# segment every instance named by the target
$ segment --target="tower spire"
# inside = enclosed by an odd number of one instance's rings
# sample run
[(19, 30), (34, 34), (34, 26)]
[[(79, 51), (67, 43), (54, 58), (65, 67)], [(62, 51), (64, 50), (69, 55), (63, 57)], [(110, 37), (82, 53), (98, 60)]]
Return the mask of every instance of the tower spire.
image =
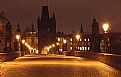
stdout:
[(16, 32), (21, 32), (20, 25), (19, 24), (19, 20), (18, 22)]
[(33, 22), (31, 28), (32, 32), (35, 32)]
[(83, 31), (82, 22), (81, 23), (80, 33), (85, 33)]
[(49, 20), (49, 15), (48, 6), (43, 6), (42, 11), (41, 20)]

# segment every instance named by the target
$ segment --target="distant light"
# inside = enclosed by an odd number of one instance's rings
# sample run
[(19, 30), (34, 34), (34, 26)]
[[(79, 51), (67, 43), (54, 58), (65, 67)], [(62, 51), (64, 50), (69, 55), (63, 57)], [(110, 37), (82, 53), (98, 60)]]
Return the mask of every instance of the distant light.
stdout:
[(90, 50), (90, 47), (88, 47), (88, 50)]
[(62, 49), (60, 49), (58, 50), (62, 52)]
[(72, 47), (70, 47), (70, 50), (72, 50)]
[(68, 41), (67, 40), (63, 40), (64, 44)]
[(59, 44), (60, 43), (56, 43), (57, 47)]
[(88, 40), (89, 41), (90, 41), (89, 37)]
[(80, 47), (77, 48), (80, 49)]
[(82, 47), (80, 47), (80, 50), (82, 50)]
[(20, 39), (20, 35), (16, 35), (16, 39), (19, 40)]
[(55, 44), (52, 44), (52, 47), (55, 47)]
[(77, 41), (78, 39), (79, 41), (80, 36), (78, 33), (76, 36)]
[(71, 37), (70, 40), (71, 41), (73, 41)]
[(58, 41), (60, 41), (60, 38), (58, 38)]
[(25, 42), (25, 40), (22, 40), (23, 45)]
[(83, 40), (86, 41), (86, 38)]
[(103, 24), (103, 28), (105, 32), (106, 34), (109, 27), (109, 24), (105, 23)]
[(82, 41), (81, 37), (80, 40), (81, 41)]
[(26, 46), (29, 44), (25, 43)]
[(40, 53), (38, 52), (40, 51), (36, 50), (36, 54)]
[(50, 49), (48, 46), (47, 48), (48, 52)]
[(49, 48), (52, 48), (52, 46), (49, 46)]

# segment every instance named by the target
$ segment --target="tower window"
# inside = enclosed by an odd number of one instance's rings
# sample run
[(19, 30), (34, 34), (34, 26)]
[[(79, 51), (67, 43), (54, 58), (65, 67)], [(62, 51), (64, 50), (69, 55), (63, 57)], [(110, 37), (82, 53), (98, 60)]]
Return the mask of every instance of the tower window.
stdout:
[(50, 31), (50, 29), (47, 30)]
[(72, 38), (70, 38), (70, 41), (72, 41)]

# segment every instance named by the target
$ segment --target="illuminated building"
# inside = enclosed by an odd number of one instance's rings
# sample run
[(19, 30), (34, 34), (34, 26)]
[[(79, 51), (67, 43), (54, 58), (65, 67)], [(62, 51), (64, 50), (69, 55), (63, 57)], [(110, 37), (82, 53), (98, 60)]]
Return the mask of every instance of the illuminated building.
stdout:
[[(31, 28), (27, 27), (26, 30), (25, 30), (23, 35), (26, 42), (28, 44), (33, 48), (33, 50), (38, 50), (38, 37), (37, 33), (34, 28), (34, 25), (32, 24)], [(34, 51), (32, 52), (35, 53)]]

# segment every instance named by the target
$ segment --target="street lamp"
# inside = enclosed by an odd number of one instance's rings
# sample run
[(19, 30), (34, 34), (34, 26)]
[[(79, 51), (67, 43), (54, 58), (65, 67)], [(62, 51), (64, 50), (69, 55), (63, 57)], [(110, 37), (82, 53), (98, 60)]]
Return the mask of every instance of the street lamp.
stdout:
[(76, 35), (77, 43), (77, 48), (76, 48), (78, 51), (78, 42), (80, 38), (80, 35), (78, 34)]
[(64, 39), (64, 41), (63, 39), (64, 44), (68, 41)]
[(25, 42), (25, 40), (22, 40), (23, 45)]
[(19, 42), (20, 36), (20, 35), (16, 35), (16, 38)]
[(80, 39), (80, 35), (78, 33), (76, 36), (77, 41), (78, 40)]
[(67, 40), (65, 38), (63, 41), (64, 45), (63, 43), (63, 51), (67, 51)]
[(109, 26), (109, 24), (105, 22), (103, 25), (103, 29), (105, 33), (107, 33)]
[(20, 35), (16, 35), (16, 38), (18, 42), (18, 49), (20, 52)]
[(104, 45), (105, 49), (104, 47), (106, 53), (108, 50), (107, 37), (107, 32), (109, 28), (109, 24), (105, 21), (104, 25), (103, 23), (104, 36)]

